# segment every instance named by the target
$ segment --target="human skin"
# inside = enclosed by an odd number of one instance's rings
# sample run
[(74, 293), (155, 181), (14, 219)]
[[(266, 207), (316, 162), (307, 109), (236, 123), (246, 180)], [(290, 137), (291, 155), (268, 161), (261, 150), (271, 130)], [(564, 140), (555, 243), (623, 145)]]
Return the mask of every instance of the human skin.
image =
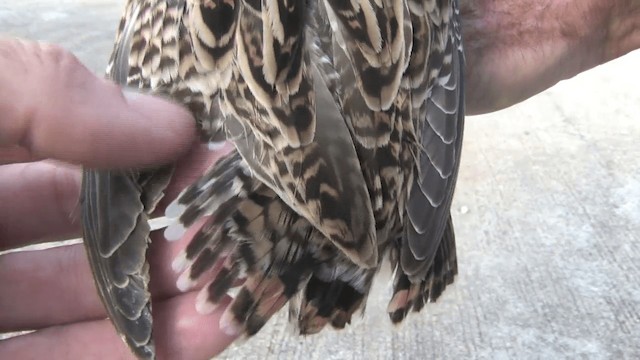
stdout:
[(552, 86), (562, 80), (570, 78), (586, 70), (614, 59), (640, 47), (640, 1), (628, 0), (461, 0), (464, 43), (467, 64), (465, 77), (467, 115), (482, 114), (502, 109), (522, 101)]
[[(69, 53), (58, 47), (4, 39), (0, 44), (0, 165), (0, 195), (0, 250), (69, 238), (81, 234), (77, 210), (81, 175), (79, 166), (98, 168), (131, 168), (167, 163), (190, 151), (190, 156), (182, 158), (174, 182), (167, 191), (167, 199), (173, 199), (179, 190), (220, 155), (193, 145), (195, 131), (192, 118), (178, 106), (147, 96), (124, 96), (118, 87), (94, 76)], [(640, 47), (640, 2), (617, 0), (463, 0), (463, 26), (467, 64), (467, 113), (472, 114), (494, 111), (521, 101), (567, 78)], [(39, 331), (0, 342), (0, 358), (102, 358), (106, 352), (112, 359), (130, 359), (131, 355), (108, 321), (95, 289), (84, 250), (80, 244), (60, 248), (4, 254), (0, 259), (0, 332), (34, 329)], [(158, 351), (165, 358), (199, 359), (209, 357), (222, 351), (233, 339), (221, 333), (216, 326), (220, 311), (206, 316), (194, 312), (194, 293), (180, 293), (175, 286), (176, 275), (168, 265), (185, 242), (168, 243), (155, 236), (150, 253)]]

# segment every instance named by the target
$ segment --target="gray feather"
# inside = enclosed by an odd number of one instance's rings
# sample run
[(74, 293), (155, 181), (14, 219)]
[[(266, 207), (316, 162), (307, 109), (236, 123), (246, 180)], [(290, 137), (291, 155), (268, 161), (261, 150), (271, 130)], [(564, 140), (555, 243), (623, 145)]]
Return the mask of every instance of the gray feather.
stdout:
[(451, 47), (453, 53), (451, 71), (446, 82), (435, 84), (427, 104), (427, 123), (423, 128), (422, 145), (418, 174), (414, 181), (407, 207), (407, 212), (410, 220), (405, 231), (406, 246), (401, 250), (401, 263), (404, 270), (410, 275), (419, 276), (419, 271), (424, 269), (415, 260), (424, 261), (428, 264), (433, 258), (441, 240), (448, 218), (460, 160), (464, 114), (462, 107), (464, 103), (462, 78), (463, 58), (462, 51)]
[(153, 348), (151, 341), (151, 318), (145, 314), (150, 312), (150, 295), (146, 289), (148, 282), (148, 268), (144, 265), (149, 233), (149, 228), (140, 197), (141, 190), (136, 182), (137, 176), (129, 172), (117, 172), (85, 170), (83, 180), (82, 206), (83, 210), (83, 225), (85, 245), (98, 290), (109, 316), (120, 333), (124, 334), (126, 341), (140, 358), (152, 358)]

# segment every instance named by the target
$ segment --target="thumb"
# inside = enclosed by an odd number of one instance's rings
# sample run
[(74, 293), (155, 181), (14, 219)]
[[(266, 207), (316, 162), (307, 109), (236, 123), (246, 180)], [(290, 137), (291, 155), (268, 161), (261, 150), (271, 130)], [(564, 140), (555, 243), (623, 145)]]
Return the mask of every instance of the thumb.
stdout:
[(194, 140), (195, 122), (187, 110), (167, 100), (147, 95), (125, 92), (117, 85), (95, 76), (70, 53), (60, 47), (12, 39), (0, 39), (0, 161), (4, 153), (18, 154), (24, 158), (50, 158), (92, 167), (122, 168), (127, 167), (138, 167), (169, 162), (190, 148)]

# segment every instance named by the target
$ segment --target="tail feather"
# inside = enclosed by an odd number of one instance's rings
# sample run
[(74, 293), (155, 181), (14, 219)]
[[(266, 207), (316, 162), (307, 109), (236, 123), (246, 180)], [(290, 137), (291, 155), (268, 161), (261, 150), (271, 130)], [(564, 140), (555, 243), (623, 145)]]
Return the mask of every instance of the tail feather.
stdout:
[(298, 302), (291, 305), (289, 317), (297, 322), (299, 332), (306, 335), (318, 333), (328, 324), (337, 329), (341, 329), (351, 322), (351, 318), (356, 311), (360, 310), (364, 311), (365, 300), (369, 292), (376, 269), (363, 269), (347, 261), (345, 257), (331, 246), (327, 246), (316, 252), (321, 260), (306, 285), (304, 291), (300, 294)]
[(305, 285), (316, 264), (309, 243), (323, 239), (308, 222), (290, 210), (273, 191), (250, 177), (237, 153), (232, 153), (212, 167), (199, 181), (184, 191), (170, 208), (175, 212), (170, 215), (177, 219), (178, 225), (185, 228), (193, 224), (201, 217), (210, 215), (175, 262), (180, 263), (173, 267), (187, 275), (185, 282), (192, 285), (224, 258), (223, 264), (214, 277), (205, 287), (199, 299), (199, 308), (209, 310), (216, 307), (230, 290), (243, 280), (239, 293), (227, 309), (223, 317), (226, 328), (236, 328), (250, 336), (258, 331), (270, 317)]
[[(179, 226), (188, 227), (202, 217), (209, 216), (174, 263), (174, 270), (183, 271), (182, 286), (194, 284), (205, 274), (215, 269), (213, 278), (203, 289), (198, 298), (198, 308), (204, 311), (215, 309), (232, 289), (239, 286), (240, 290), (221, 318), (221, 326), (250, 335), (255, 334), (273, 314), (297, 294), (302, 300), (295, 311), (301, 334), (316, 333), (328, 324), (340, 329), (349, 323), (353, 314), (364, 306), (364, 300), (370, 288), (375, 269), (362, 269), (348, 260), (333, 243), (313, 227), (307, 220), (291, 210), (272, 190), (250, 177), (237, 153), (232, 153), (215, 165), (196, 183), (182, 193), (171, 208)], [(217, 204), (216, 209), (210, 209), (211, 204)], [(222, 261), (222, 267), (215, 268)]]
[(314, 275), (307, 284), (305, 290), (297, 319), (300, 333), (305, 335), (317, 333), (330, 323), (333, 328), (341, 329), (351, 322), (352, 315), (359, 309), (363, 309), (364, 300), (370, 287), (370, 281), (366, 285), (366, 291), (358, 290), (351, 284), (338, 279), (324, 281)]
[[(166, 209), (166, 215), (171, 218), (176, 218), (185, 228), (194, 224), (196, 220), (213, 212), (233, 211), (233, 203), (228, 203), (233, 197), (241, 197), (249, 191), (249, 187), (254, 184), (246, 166), (242, 166), (242, 160), (238, 152), (232, 152), (214, 165), (197, 181), (182, 192), (176, 200)], [(222, 212), (222, 216), (227, 215)]]
[[(197, 279), (209, 269), (214, 266), (222, 254), (224, 250), (230, 247), (231, 239), (226, 231), (222, 230), (218, 230), (210, 239), (211, 243), (209, 246), (203, 248), (198, 254), (190, 268), (190, 279), (195, 280)], [(196, 240), (195, 238), (192, 243)]]
[[(234, 152), (207, 172), (200, 180), (180, 196), (174, 209), (182, 207), (182, 214), (173, 214), (185, 228), (202, 217), (209, 216), (174, 263), (175, 270), (183, 271), (183, 283), (194, 284), (206, 273), (214, 273), (213, 279), (203, 289), (198, 298), (198, 307), (205, 311), (217, 308), (228, 293), (236, 287), (240, 289), (220, 320), (222, 327), (250, 335), (254, 334), (281, 308), (290, 301), (290, 314), (301, 334), (315, 334), (328, 325), (340, 329), (350, 323), (353, 314), (364, 308), (376, 269), (361, 268), (352, 262), (328, 239), (318, 231), (303, 217), (294, 212), (267, 186), (252, 178), (238, 154)], [(418, 311), (429, 301), (435, 301), (457, 273), (453, 228), (450, 220), (433, 260), (418, 271), (427, 275), (419, 279), (404, 272), (396, 248), (392, 255), (396, 265), (394, 293), (388, 307), (390, 318), (395, 323), (402, 321), (411, 310)], [(215, 209), (208, 208), (216, 203)]]

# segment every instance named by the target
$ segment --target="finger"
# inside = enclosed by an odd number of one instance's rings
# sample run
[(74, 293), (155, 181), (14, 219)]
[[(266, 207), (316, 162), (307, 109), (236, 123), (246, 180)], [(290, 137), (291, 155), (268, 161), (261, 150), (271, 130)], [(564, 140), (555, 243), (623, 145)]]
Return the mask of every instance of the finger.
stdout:
[(169, 162), (190, 147), (195, 131), (195, 123), (188, 111), (166, 100), (144, 95), (130, 93), (125, 96), (119, 86), (95, 76), (69, 52), (56, 46), (10, 39), (0, 39), (0, 85), (0, 145), (6, 147), (20, 146), (26, 150), (29, 158), (53, 158), (92, 167), (137, 167)]
[(23, 162), (27, 162), (39, 160), (33, 157), (32, 156), (29, 151), (18, 145), (12, 146), (0, 147), (0, 165), (15, 163)]
[(105, 359), (105, 354), (109, 354), (108, 358), (116, 360), (124, 359), (131, 360), (135, 359), (115, 331), (108, 320), (95, 320), (71, 325), (48, 328), (35, 332), (1, 341), (0, 346), (0, 358), (7, 359), (49, 359), (53, 360), (62, 359)]
[[(192, 305), (195, 300), (195, 293), (188, 293), (154, 305), (154, 336), (158, 358), (163, 359), (207, 359), (218, 354), (232, 343), (235, 338), (222, 333), (218, 327), (219, 319), (223, 312), (224, 307), (208, 315), (197, 314)], [(130, 359), (134, 358), (123, 342), (117, 335), (111, 323), (106, 319), (50, 328), (0, 342), (0, 359), (27, 359), (31, 358), (64, 359), (102, 358), (108, 353), (110, 359)]]
[(37, 251), (28, 251), (11, 253), (0, 256), (0, 282), (2, 286), (0, 293), (0, 332), (27, 330), (91, 319), (105, 318), (106, 314), (98, 296), (92, 277), (85, 252), (82, 244), (78, 244)]
[(81, 171), (76, 167), (64, 164), (43, 161), (42, 162), (7, 165), (0, 167), (0, 250), (27, 245), (32, 243), (68, 239), (79, 235), (79, 226), (78, 205)]
[[(18, 247), (36, 243), (61, 240), (80, 236), (79, 201), (81, 172), (79, 168), (58, 162), (45, 161), (33, 163), (10, 164), (0, 167), (0, 250)], [(158, 207), (157, 215), (163, 215), (164, 208), (168, 202), (172, 201), (184, 187), (193, 182), (210, 166), (218, 160), (224, 153), (230, 149), (230, 145), (218, 151), (209, 151), (204, 146), (196, 145), (186, 156), (180, 159), (173, 181), (167, 189), (165, 198)]]
[[(17, 252), (1, 255), (0, 260), (0, 283), (2, 287), (0, 294), (0, 332), (38, 329), (50, 326), (102, 318), (106, 313), (97, 292), (83, 244), (76, 244), (44, 250)], [(184, 241), (168, 243), (162, 237), (161, 232), (154, 232), (148, 256), (151, 270), (151, 292), (155, 299), (165, 299), (181, 293), (175, 285), (179, 274), (173, 271), (170, 265), (175, 256), (185, 246)], [(190, 235), (196, 230), (192, 228)], [(190, 305), (195, 308), (195, 302)]]

